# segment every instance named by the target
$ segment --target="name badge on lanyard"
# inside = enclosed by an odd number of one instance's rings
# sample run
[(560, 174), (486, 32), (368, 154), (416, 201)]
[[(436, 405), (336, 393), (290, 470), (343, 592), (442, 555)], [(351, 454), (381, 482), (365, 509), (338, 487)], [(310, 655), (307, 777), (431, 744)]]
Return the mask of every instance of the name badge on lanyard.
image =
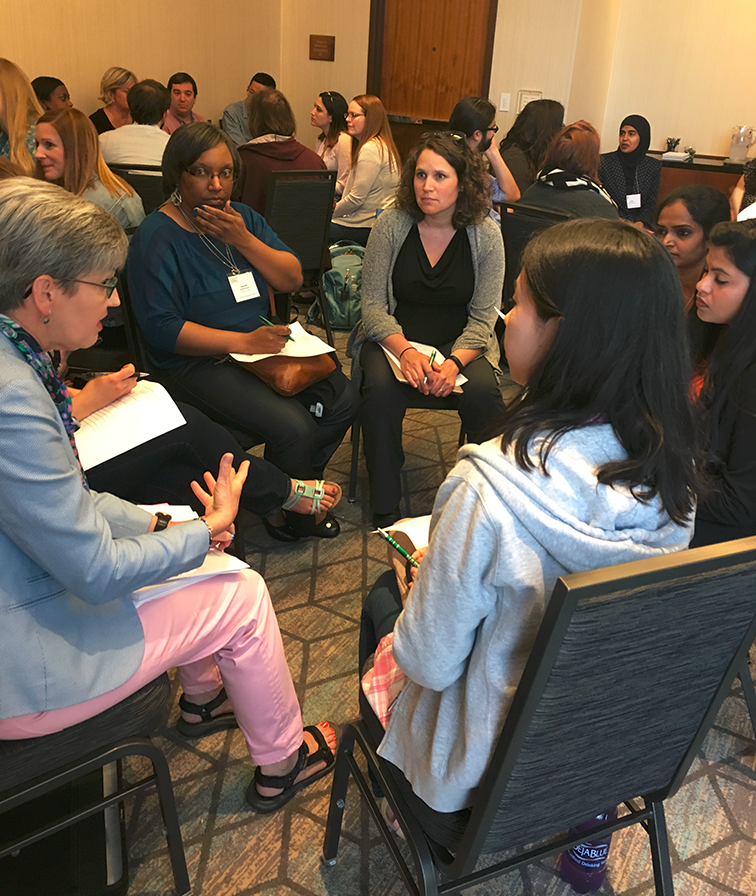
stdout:
[(627, 194), (626, 197), (627, 209), (635, 208), (641, 208), (641, 193), (635, 193), (633, 194)]
[(236, 302), (239, 303), (259, 297), (260, 293), (252, 272), (245, 272), (228, 275), (228, 280)]

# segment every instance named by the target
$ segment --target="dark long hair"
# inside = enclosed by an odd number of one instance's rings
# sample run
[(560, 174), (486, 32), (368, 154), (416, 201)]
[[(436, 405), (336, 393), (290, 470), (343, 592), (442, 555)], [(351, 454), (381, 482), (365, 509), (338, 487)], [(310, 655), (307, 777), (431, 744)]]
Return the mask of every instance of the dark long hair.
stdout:
[(723, 447), (719, 445), (721, 414), (739, 379), (747, 367), (756, 360), (756, 219), (739, 223), (727, 222), (716, 224), (710, 232), (710, 246), (723, 248), (731, 262), (751, 280), (739, 311), (728, 325), (722, 326), (704, 375), (704, 382), (697, 406), (708, 460), (715, 463)]
[[(549, 452), (560, 435), (600, 420), (610, 423), (628, 458), (605, 463), (597, 472), (598, 482), (608, 485), (623, 484), (642, 502), (659, 496), (666, 513), (676, 522), (683, 522), (693, 510), (695, 483), (693, 415), (688, 398), (690, 368), (680, 285), (673, 263), (658, 241), (621, 221), (581, 219), (553, 226), (531, 240), (523, 253), (522, 270), (540, 318), (560, 317), (552, 343), (528, 379), (527, 388), (509, 405), (497, 430), (502, 436), (502, 448), (512, 445), (516, 462), (524, 469), (545, 468)], [(544, 436), (534, 460), (529, 442), (536, 436)]]
[(326, 91), (319, 94), (319, 96), (327, 113), (331, 116), (331, 121), (326, 135), (322, 133), (317, 139), (324, 140), (327, 147), (333, 147), (338, 141), (340, 134), (347, 132), (347, 126), (345, 117), (348, 109), (348, 104), (345, 98), (340, 93), (333, 91)]
[(483, 222), (490, 206), (491, 182), (484, 166), (482, 154), (471, 149), (462, 135), (445, 131), (424, 133), (405, 161), (396, 198), (396, 206), (407, 212), (417, 221), (423, 220), (424, 215), (417, 202), (414, 186), (414, 179), (418, 158), (423, 150), (428, 149), (442, 157), (453, 169), (457, 175), (459, 192), (452, 220), (453, 228), (458, 229)]
[(559, 130), (563, 127), (564, 106), (556, 100), (544, 99), (528, 103), (518, 115), (514, 123), (500, 143), (500, 149), (502, 153), (508, 148), (516, 146), (522, 150), (528, 161), (532, 179), (534, 180), (543, 163), (548, 145)]

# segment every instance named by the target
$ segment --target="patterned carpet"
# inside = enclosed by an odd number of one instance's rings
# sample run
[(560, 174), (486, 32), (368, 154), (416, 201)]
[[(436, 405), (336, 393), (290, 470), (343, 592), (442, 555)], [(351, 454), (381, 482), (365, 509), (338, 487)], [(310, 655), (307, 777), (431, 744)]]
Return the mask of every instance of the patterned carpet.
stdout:
[[(169, 758), (194, 896), (294, 896), (397, 896), (406, 892), (354, 787), (350, 789), (338, 865), (325, 869), (319, 860), (330, 786), (329, 777), (307, 789), (276, 816), (257, 816), (245, 806), (244, 792), (251, 777), (251, 764), (240, 732), (222, 733), (190, 743), (169, 727), (156, 738)], [(328, 718), (338, 727), (356, 715), (357, 630), (362, 599), (373, 580), (386, 568), (386, 546), (371, 531), (363, 458), (356, 504), (346, 502), (351, 449), (344, 443), (334, 457), (327, 474), (341, 484), (346, 494), (338, 510), (343, 534), (333, 541), (309, 540), (286, 546), (270, 539), (259, 522), (250, 516), (246, 533), (247, 561), (265, 577), (274, 603), (306, 724)], [(667, 806), (677, 896), (756, 896), (756, 740), (739, 688), (734, 686), (683, 787)], [(412, 516), (430, 512), (436, 490), (455, 460), (459, 421), (453, 412), (413, 411), (406, 417), (404, 435), (406, 455), (403, 512)], [(132, 896), (152, 896), (174, 893), (156, 798), (150, 794), (127, 805), (127, 832)], [(617, 896), (637, 896), (654, 892), (646, 834), (634, 829), (614, 836), (607, 878), (600, 892)], [(468, 891), (475, 896), (566, 896), (573, 891), (557, 876), (553, 859)], [(343, 350), (344, 334), (339, 334), (337, 344)]]

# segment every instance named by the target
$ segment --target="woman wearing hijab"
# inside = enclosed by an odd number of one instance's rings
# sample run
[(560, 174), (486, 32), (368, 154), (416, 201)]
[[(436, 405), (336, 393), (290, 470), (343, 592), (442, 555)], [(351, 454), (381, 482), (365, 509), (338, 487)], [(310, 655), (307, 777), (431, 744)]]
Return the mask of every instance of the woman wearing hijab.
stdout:
[(661, 161), (646, 155), (650, 145), (650, 124), (642, 115), (629, 115), (621, 123), (619, 134), (619, 145), (616, 151), (600, 155), (599, 176), (605, 189), (618, 206), (620, 217), (631, 222), (642, 222), (649, 230), (653, 229), (654, 212), (659, 186), (662, 167)]

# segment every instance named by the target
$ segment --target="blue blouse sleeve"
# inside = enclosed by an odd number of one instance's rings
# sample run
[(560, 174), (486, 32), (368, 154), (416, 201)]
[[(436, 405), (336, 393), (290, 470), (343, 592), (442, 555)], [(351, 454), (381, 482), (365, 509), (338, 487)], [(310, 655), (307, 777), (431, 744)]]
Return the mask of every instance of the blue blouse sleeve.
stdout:
[[(253, 272), (260, 297), (244, 302), (236, 302), (228, 280), (231, 265), (224, 263), (226, 248), (219, 241), (211, 241), (217, 251), (211, 250), (196, 234), (186, 231), (161, 212), (155, 211), (143, 222), (132, 239), (129, 251), (128, 274), (131, 297), (138, 322), (149, 344), (156, 350), (154, 359), (160, 366), (171, 366), (170, 354), (174, 353), (179, 334), (187, 321), (216, 329), (247, 332), (259, 327), (259, 317), (268, 311), (268, 294), (266, 280), (238, 251), (229, 249), (233, 262), (240, 270)], [(233, 208), (241, 214), (249, 232), (273, 249), (294, 254), (278, 237), (261, 216), (245, 205), (232, 203)]]

